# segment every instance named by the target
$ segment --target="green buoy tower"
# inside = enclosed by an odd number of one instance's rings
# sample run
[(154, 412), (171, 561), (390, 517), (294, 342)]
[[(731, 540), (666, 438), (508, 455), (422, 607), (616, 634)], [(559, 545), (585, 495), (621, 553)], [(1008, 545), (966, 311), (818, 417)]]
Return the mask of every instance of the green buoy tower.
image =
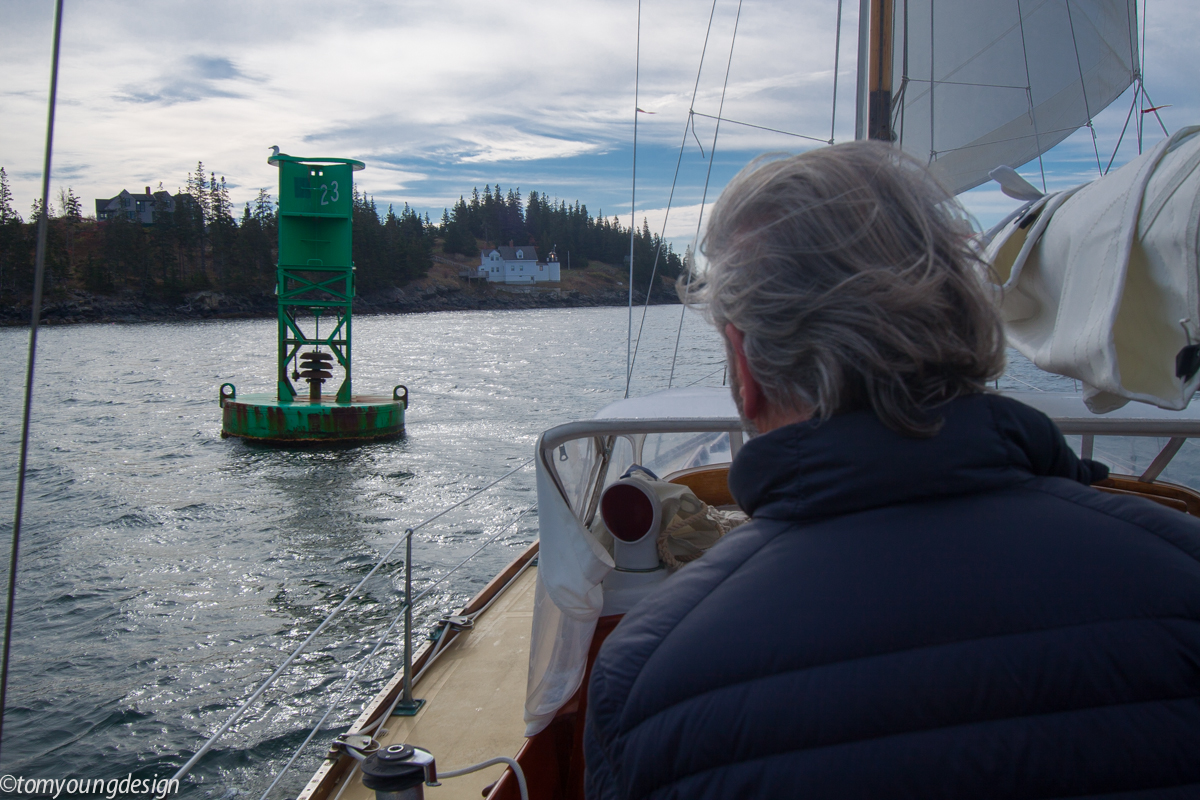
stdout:
[[(221, 385), (219, 392), (223, 414), (222, 435), (282, 444), (355, 442), (393, 437), (403, 433), (409, 391), (402, 384), (393, 388), (391, 396), (354, 395), (352, 388), (352, 303), (354, 295), (354, 269), (351, 257), (353, 172), (366, 167), (362, 162), (341, 158), (300, 158), (281, 153), (277, 149), (267, 161), (279, 169), (279, 198), (277, 288), (277, 384), (275, 393), (239, 395), (231, 382)], [(339, 372), (342, 379), (335, 392), (323, 391), (326, 384), (332, 386)], [(298, 392), (297, 381), (308, 385)]]

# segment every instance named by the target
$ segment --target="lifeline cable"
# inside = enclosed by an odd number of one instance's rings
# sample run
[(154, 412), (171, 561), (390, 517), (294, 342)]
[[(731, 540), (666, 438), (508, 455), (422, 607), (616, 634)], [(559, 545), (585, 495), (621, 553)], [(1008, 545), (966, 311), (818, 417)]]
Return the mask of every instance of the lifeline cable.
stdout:
[[(346, 693), (357, 681), (358, 677), (385, 642), (392, 631), (414, 604), (422, 599), (447, 578), (467, 563), (502, 534), (515, 525), (528, 513), (536, 507), (536, 502), (520, 512), (511, 522), (505, 525), (480, 545), (476, 550), (422, 591), (410, 602), (406, 601), (396, 616), (368, 654), (349, 677), (339, 692), (330, 703), (322, 716), (261, 796), (260, 800), (265, 800), (284, 775), (315, 736)], [(387, 720), (396, 704), (394, 703), (380, 720)], [(409, 530), (404, 538), (410, 538), (413, 531)]]
[(530, 458), (500, 477), (480, 489), (414, 526), (387, 551), (367, 574), (284, 661), (231, 716), (172, 777), (172, 780), (180, 780), (187, 775), (200, 759), (212, 746), (282, 673), (287, 666), (298, 656), (348, 603), (400, 545), (405, 542), (410, 534), (468, 502), (532, 463), (534, 459)]
[(31, 301), (31, 324), (26, 376), (21, 439), (13, 526), (2, 660), (0, 658), (0, 743), (2, 743), (3, 718), (5, 709), (12, 634), (20, 536), (23, 506), (38, 328), (43, 290), (49, 210), (49, 199), (52, 147), (60, 49), (63, 0), (56, 0), (48, 114), (42, 185), (42, 197), (38, 227), (33, 295)]

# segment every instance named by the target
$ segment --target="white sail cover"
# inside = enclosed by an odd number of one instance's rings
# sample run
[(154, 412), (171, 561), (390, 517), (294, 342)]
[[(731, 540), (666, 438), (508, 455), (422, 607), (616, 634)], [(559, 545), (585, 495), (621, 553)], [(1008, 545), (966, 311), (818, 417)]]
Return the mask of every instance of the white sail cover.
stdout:
[[(536, 447), (537, 489), (540, 541), (538, 570), (532, 626), (525, 712), (526, 736), (532, 736), (548, 726), (560, 708), (571, 699), (583, 680), (593, 633), (605, 606), (603, 579), (615, 567), (612, 557), (580, 520), (580, 504), (585, 503), (594, 487), (600, 456), (590, 444), (599, 435), (627, 434), (640, 425), (643, 434), (649, 431), (726, 431), (741, 430), (736, 408), (728, 389), (715, 387), (693, 387), (663, 391), (642, 397), (618, 401), (602, 409), (594, 418), (598, 427), (584, 426), (574, 432), (560, 455), (556, 447), (547, 447), (545, 438), (577, 423), (552, 429), (541, 436)], [(632, 449), (620, 463), (612, 462), (612, 480), (632, 462)], [(575, 464), (567, 479), (567, 464)], [(558, 467), (551, 467), (548, 460), (556, 460)], [(570, 450), (573, 458), (562, 460)]]
[(1136, 77), (1138, 61), (1134, 0), (995, 0), (967, 2), (895, 0), (893, 47), (893, 130), (903, 150), (930, 164), (935, 175), (955, 194), (985, 183), (989, 171), (1000, 164), (1018, 168), (1060, 142), (1121, 95)]
[(1109, 412), (1133, 400), (1177, 411), (1187, 406), (1200, 383), (1200, 374), (1177, 376), (1176, 354), (1200, 340), (1200, 126), (1184, 128), (1122, 168), (1086, 185), (1040, 198), (1000, 229), (985, 252), (999, 291), (1009, 343), (1043, 370), (1075, 378), (1084, 383), (1084, 400), (1094, 413)]

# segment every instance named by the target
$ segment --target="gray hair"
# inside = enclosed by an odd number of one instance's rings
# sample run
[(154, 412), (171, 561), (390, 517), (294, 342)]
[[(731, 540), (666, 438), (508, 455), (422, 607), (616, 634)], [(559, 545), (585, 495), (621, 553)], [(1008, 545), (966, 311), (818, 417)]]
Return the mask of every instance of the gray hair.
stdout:
[(742, 332), (749, 368), (769, 402), (794, 411), (812, 410), (821, 420), (850, 409), (871, 409), (887, 427), (908, 436), (933, 436), (942, 426), (935, 407), (959, 396), (979, 392), (1003, 371), (1005, 342), (999, 315), (982, 285), (965, 212), (916, 161), (882, 142), (852, 142), (788, 157), (766, 156), (754, 160), (733, 179), (714, 206), (702, 246), (709, 268), (679, 292), (685, 302), (702, 305), (707, 318), (723, 333), (728, 323)]

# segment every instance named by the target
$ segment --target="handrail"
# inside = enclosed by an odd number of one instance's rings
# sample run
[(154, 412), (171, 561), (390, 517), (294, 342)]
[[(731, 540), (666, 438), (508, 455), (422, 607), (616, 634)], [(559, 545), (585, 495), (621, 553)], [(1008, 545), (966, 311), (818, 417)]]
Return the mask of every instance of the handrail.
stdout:
[(187, 775), (212, 746), (273, 683), (292, 662), (341, 611), (402, 543), (411, 542), (411, 534), (482, 494), (517, 472), (534, 462), (530, 458), (492, 482), (409, 529), (377, 562), (367, 574), (284, 661), (201, 747), (170, 779), (180, 780)]
[(551, 450), (576, 439), (608, 435), (650, 433), (677, 433), (740, 432), (743, 424), (736, 418), (692, 418), (680, 417), (672, 419), (626, 419), (612, 418), (566, 423), (547, 430), (542, 434), (540, 446), (542, 451)]

